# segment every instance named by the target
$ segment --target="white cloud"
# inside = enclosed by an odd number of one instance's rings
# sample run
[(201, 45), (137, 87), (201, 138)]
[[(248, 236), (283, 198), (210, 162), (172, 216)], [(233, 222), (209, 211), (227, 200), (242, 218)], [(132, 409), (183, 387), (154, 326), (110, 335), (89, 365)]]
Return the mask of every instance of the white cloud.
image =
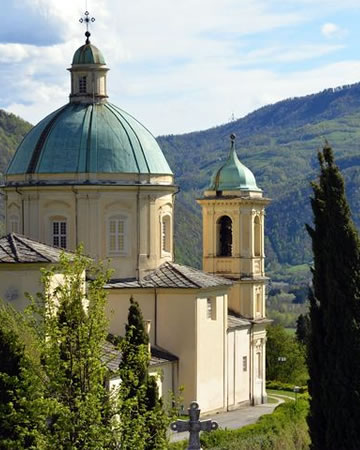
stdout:
[[(342, 46), (312, 42), (298, 42), (295, 38), (297, 28), (313, 20), (311, 9), (304, 0), (285, 0), (286, 8), (276, 0), (186, 0), (176, 3), (163, 0), (140, 0), (124, 3), (107, 0), (98, 0), (89, 5), (90, 13), (96, 17), (92, 30), (91, 41), (101, 49), (110, 68), (108, 87), (111, 101), (128, 110), (145, 123), (155, 134), (180, 132), (209, 127), (226, 121), (233, 111), (238, 117), (264, 104), (290, 96), (308, 93), (330, 86), (356, 81), (355, 72), (351, 70), (351, 62), (344, 63), (347, 71), (337, 73), (336, 82), (325, 66), (299, 72), (298, 63), (318, 60), (327, 55), (338, 55)], [(84, 10), (83, 0), (34, 0), (4, 0), (13, 16), (21, 4), (24, 30), (19, 42), (1, 40), (0, 46), (0, 105), (34, 123), (53, 110), (67, 102), (70, 84), (66, 69), (70, 64), (73, 53), (83, 42), (85, 29), (78, 21)], [(47, 24), (46, 32), (53, 31), (54, 41), (40, 40), (40, 44), (31, 37), (43, 24)], [(275, 39), (279, 30), (289, 30), (294, 39)], [(5, 22), (0, 35), (11, 31), (11, 22)], [(276, 64), (288, 67), (287, 73), (279, 73)], [(331, 0), (319, 0), (322, 5), (337, 3)], [(21, 30), (21, 23), (17, 21), (17, 29)]]
[(347, 34), (346, 30), (345, 30), (333, 23), (329, 22), (324, 24), (321, 28), (321, 31), (323, 35), (327, 38), (339, 38), (343, 37)]

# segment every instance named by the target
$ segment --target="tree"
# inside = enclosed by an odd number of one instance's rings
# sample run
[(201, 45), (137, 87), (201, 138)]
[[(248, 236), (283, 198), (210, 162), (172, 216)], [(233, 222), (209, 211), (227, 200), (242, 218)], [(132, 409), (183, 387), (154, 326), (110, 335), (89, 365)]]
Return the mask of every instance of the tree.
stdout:
[(297, 341), (306, 346), (308, 342), (309, 338), (310, 330), (310, 319), (309, 314), (300, 314), (297, 320), (296, 325), (296, 335)]
[(169, 421), (166, 417), (160, 401), (155, 377), (149, 376), (148, 371), (150, 358), (149, 345), (149, 337), (146, 331), (142, 314), (138, 303), (131, 298), (125, 337), (121, 343), (122, 358), (119, 367), (119, 374), (121, 379), (120, 392), (120, 446), (122, 450), (143, 449), (159, 449), (166, 448), (166, 432)]
[(51, 402), (47, 402), (43, 396), (43, 379), (36, 336), (23, 315), (17, 312), (7, 305), (0, 305), (0, 439), (0, 449), (11, 450), (31, 448), (44, 449), (48, 432), (46, 424), (46, 420)]
[(266, 370), (267, 374), (267, 379), (287, 383), (299, 384), (302, 385), (306, 383), (307, 379), (307, 374), (304, 350), (294, 338), (280, 325), (273, 325), (267, 328)]
[(310, 313), (311, 329), (308, 352), (310, 403), (310, 414), (308, 420), (313, 449), (360, 449), (359, 419), (360, 403), (360, 247), (359, 237), (352, 220), (344, 189), (344, 182), (339, 170), (334, 161), (332, 150), (327, 143), (319, 154), (320, 172), (320, 180), (312, 185), (314, 195), (311, 201), (314, 218), (314, 227), (306, 226), (311, 238), (314, 257), (313, 278), (313, 288), (310, 294)]
[[(56, 401), (56, 412), (49, 418), (51, 435), (50, 448), (65, 449), (71, 448), (84, 449), (112, 448), (115, 442), (111, 425), (112, 413), (111, 397), (106, 390), (105, 384), (107, 373), (103, 358), (108, 323), (105, 316), (106, 295), (103, 287), (109, 275), (101, 266), (95, 265), (81, 253), (81, 248), (73, 257), (63, 254), (60, 259), (60, 264), (56, 269), (46, 270), (43, 275), (44, 293), (41, 297), (41, 306), (38, 310), (42, 319), (38, 328), (42, 339), (42, 360), (47, 379), (46, 386), (46, 395)], [(87, 275), (88, 281), (84, 281)]]

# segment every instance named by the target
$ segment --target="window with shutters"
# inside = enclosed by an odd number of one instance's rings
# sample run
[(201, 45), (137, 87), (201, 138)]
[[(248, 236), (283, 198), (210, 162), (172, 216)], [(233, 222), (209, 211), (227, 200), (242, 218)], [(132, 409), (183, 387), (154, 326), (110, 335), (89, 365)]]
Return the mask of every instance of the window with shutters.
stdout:
[(161, 247), (163, 252), (170, 253), (171, 251), (171, 220), (170, 215), (166, 215), (162, 217), (161, 226)]
[(126, 231), (127, 233), (127, 218), (124, 216), (115, 216), (109, 218), (108, 223), (108, 253), (114, 255), (119, 254), (123, 254), (127, 252)]
[(66, 220), (53, 220), (52, 223), (52, 244), (53, 246), (66, 249), (67, 247), (67, 224)]

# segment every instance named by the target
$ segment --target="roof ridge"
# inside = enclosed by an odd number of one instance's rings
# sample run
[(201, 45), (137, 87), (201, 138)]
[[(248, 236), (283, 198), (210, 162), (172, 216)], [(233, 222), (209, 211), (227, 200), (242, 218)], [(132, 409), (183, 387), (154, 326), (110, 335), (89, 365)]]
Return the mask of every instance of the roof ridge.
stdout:
[(16, 243), (15, 242), (15, 237), (14, 233), (10, 233), (9, 236), (9, 242), (10, 246), (13, 251), (15, 255), (15, 259), (19, 262), (20, 262), (20, 259)]
[(171, 263), (167, 261), (165, 264), (169, 264), (177, 274), (179, 274), (183, 277), (188, 281), (189, 281), (199, 288), (202, 288), (202, 286), (198, 283), (195, 281), (189, 278), (178, 269), (174, 266), (174, 263)]
[[(6, 253), (9, 257), (13, 257), (13, 255), (7, 251), (9, 250), (5, 249), (7, 248), (5, 247), (0, 243), (0, 250), (4, 251), (4, 253)], [(1, 258), (0, 260), (1, 262)]]
[[(35, 248), (31, 246), (26, 242), (27, 239), (24, 235), (25, 240), (20, 239), (17, 235), (17, 239), (26, 247), (37, 254), (41, 257), (45, 259), (49, 262), (51, 262), (51, 259), (46, 256), (42, 253), (35, 249)], [(47, 244), (43, 244), (34, 240), (30, 240), (33, 242), (37, 243), (38, 244), (45, 245)]]

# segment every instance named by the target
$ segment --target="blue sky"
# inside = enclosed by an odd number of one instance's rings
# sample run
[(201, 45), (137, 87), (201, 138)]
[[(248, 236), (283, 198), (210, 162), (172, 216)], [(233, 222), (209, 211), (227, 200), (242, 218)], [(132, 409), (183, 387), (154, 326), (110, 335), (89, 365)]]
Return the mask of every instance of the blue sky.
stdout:
[(328, 88), (360, 81), (360, 2), (352, 0), (183, 0), (177, 3), (166, 0), (134, 0), (130, 2), (118, 2), (114, 0), (61, 0), (1, 0), (2, 26), (0, 30), (0, 108), (13, 112), (34, 124), (46, 115), (68, 101), (69, 87), (69, 75), (66, 70), (70, 65), (73, 53), (84, 41), (84, 28), (78, 21), (87, 6), (96, 19), (92, 27), (91, 42), (101, 49), (110, 68), (108, 87), (111, 102), (130, 112), (147, 126), (155, 135), (188, 132), (226, 123), (232, 115), (239, 118), (259, 107), (285, 98), (304, 95)]

